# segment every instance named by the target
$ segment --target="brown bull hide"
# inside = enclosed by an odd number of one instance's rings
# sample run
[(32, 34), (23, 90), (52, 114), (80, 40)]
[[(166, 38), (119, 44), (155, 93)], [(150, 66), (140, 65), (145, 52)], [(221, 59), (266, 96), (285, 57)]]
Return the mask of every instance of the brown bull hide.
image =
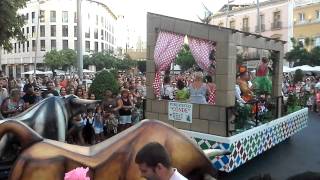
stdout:
[[(176, 129), (158, 121), (150, 120), (145, 120), (114, 137), (96, 145), (88, 147), (83, 147), (46, 139), (35, 143), (23, 151), (16, 161), (10, 176), (10, 180), (37, 180), (41, 179), (50, 180), (63, 179), (65, 173), (77, 167), (90, 167), (89, 174), (91, 179), (100, 180), (98, 179), (119, 180), (141, 180), (140, 173), (138, 166), (134, 161), (136, 153), (147, 143), (156, 141), (162, 144), (168, 151), (172, 159), (172, 164), (184, 175), (188, 178), (198, 180), (202, 179), (206, 173), (216, 177), (216, 172), (212, 167), (211, 163), (199, 147), (195, 144), (187, 137), (181, 133)], [(29, 133), (35, 133), (32, 129), (28, 128)], [(16, 125), (25, 126), (23, 123), (15, 123)], [(1, 124), (0, 126), (0, 135), (1, 133)]]

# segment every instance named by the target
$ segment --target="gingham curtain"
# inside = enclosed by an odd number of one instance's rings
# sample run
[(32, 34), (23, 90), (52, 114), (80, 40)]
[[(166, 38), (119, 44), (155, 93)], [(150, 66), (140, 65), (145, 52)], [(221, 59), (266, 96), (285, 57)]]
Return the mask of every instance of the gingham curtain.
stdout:
[(155, 79), (153, 84), (154, 92), (157, 97), (160, 97), (161, 77), (160, 75), (161, 71), (164, 71), (169, 68), (171, 64), (174, 60), (176, 56), (181, 49), (183, 45), (184, 41), (184, 36), (182, 35), (168, 32), (160, 31), (158, 37), (155, 48), (154, 55), (154, 59), (156, 67), (156, 72)]
[(188, 37), (189, 46), (192, 54), (199, 67), (205, 71), (210, 73), (214, 73), (213, 72), (215, 68), (215, 59), (214, 54), (216, 50), (215, 47), (215, 42), (200, 39), (191, 37), (189, 39)]

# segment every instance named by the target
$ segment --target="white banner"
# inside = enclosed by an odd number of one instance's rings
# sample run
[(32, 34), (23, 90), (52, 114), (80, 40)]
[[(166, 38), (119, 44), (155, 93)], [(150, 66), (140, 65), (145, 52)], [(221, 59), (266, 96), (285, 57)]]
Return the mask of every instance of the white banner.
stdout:
[(168, 119), (170, 120), (184, 122), (188, 123), (192, 123), (192, 111), (193, 105), (191, 104), (185, 103), (173, 102), (169, 102), (168, 111)]

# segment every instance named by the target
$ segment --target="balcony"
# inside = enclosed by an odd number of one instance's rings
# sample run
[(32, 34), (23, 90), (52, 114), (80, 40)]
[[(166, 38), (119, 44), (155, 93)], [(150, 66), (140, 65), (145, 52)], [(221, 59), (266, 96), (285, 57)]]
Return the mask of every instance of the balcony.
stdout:
[[(265, 24), (261, 24), (261, 32), (264, 32), (265, 30)], [(255, 32), (258, 33), (259, 29), (258, 30), (258, 26), (255, 27)]]
[(241, 30), (244, 32), (249, 32), (250, 30), (248, 26), (244, 26), (244, 28), (243, 26)]
[(280, 21), (275, 21), (277, 22), (273, 22), (271, 25), (271, 30), (278, 30), (282, 28), (282, 22)]

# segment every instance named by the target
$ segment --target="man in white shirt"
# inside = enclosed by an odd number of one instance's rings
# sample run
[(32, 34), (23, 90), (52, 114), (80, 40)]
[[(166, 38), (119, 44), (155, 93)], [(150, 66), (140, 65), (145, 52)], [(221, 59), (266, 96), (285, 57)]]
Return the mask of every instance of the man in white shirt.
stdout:
[(172, 167), (170, 158), (168, 153), (164, 147), (160, 144), (156, 142), (152, 142), (145, 145), (145, 146), (140, 149), (135, 158), (135, 162), (139, 165), (140, 172), (142, 177), (147, 179), (148, 180), (188, 180), (184, 176), (179, 173), (178, 170)]

